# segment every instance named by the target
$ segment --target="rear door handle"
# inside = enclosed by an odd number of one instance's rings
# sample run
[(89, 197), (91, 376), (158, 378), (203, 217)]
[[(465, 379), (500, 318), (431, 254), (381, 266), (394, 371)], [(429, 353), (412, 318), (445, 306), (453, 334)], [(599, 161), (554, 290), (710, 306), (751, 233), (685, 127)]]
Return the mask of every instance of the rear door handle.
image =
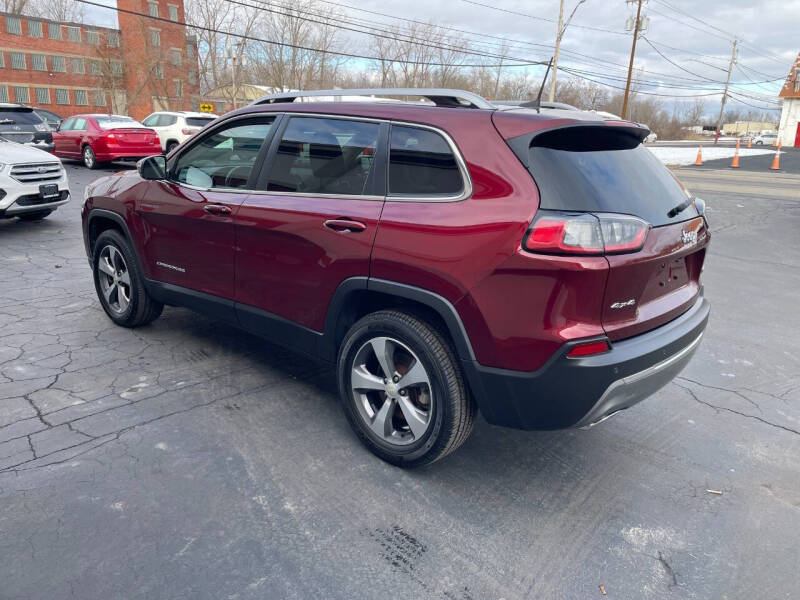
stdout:
[(324, 222), (325, 227), (337, 232), (355, 232), (353, 233), (361, 232), (367, 229), (367, 225), (361, 222), (347, 219), (331, 219)]
[(205, 212), (214, 215), (228, 215), (232, 213), (231, 208), (225, 205), (217, 204), (206, 204), (203, 208)]

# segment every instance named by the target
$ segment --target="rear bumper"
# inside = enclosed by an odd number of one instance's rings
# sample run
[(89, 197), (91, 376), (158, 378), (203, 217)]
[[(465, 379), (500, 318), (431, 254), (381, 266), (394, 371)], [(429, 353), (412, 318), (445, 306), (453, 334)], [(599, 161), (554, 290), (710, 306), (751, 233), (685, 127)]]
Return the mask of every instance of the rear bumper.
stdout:
[(138, 147), (127, 149), (120, 149), (114, 148), (96, 152), (96, 160), (103, 162), (121, 160), (137, 160), (149, 156), (161, 154), (161, 148), (159, 144), (158, 146)]
[(573, 344), (566, 345), (538, 371), (530, 373), (484, 367), (473, 361), (465, 361), (464, 365), (471, 389), (485, 418), (492, 424), (522, 429), (559, 429), (571, 427), (588, 427), (647, 398), (672, 380), (687, 364), (698, 347), (708, 321), (709, 305), (702, 293), (692, 307), (678, 318), (647, 333), (612, 344), (612, 350), (603, 354), (573, 359), (565, 357)]

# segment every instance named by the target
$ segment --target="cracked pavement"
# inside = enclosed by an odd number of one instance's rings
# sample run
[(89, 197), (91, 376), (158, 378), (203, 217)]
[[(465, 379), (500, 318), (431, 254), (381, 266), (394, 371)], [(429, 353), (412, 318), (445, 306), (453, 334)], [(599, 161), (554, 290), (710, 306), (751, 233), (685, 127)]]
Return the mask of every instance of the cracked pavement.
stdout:
[(747, 174), (747, 185), (762, 190), (758, 195), (743, 192), (739, 173), (682, 169), (678, 175), (708, 203), (714, 238), (703, 277), (713, 316), (699, 351), (681, 376), (651, 399), (588, 431), (522, 432), (490, 427), (481, 421), (466, 446), (442, 462), (411, 473), (381, 463), (359, 445), (338, 408), (333, 370), (211, 319), (171, 307), (154, 324), (134, 331), (115, 327), (103, 313), (96, 298), (79, 231), (79, 206), (84, 184), (99, 174), (69, 165), (73, 201), (40, 223), (0, 221), (0, 599), (105, 598), (441, 598), (446, 600), (599, 597), (601, 584), (610, 598), (794, 598), (797, 586), (797, 541), (800, 530), (800, 332), (800, 192), (800, 177)]

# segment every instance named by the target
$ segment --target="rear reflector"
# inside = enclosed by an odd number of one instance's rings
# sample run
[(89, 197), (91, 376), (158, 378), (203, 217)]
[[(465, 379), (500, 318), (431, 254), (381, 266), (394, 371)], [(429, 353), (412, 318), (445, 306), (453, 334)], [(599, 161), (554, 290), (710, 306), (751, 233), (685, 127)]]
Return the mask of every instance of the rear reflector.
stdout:
[(594, 341), (581, 344), (575, 346), (567, 353), (567, 357), (570, 358), (583, 357), (591, 355), (600, 354), (609, 351), (610, 349), (608, 342), (604, 340), (599, 341)]
[(565, 254), (596, 255), (635, 252), (643, 247), (650, 225), (642, 219), (628, 215), (605, 213), (566, 213), (542, 210), (538, 212), (523, 242), (523, 247), (528, 251), (550, 254)]

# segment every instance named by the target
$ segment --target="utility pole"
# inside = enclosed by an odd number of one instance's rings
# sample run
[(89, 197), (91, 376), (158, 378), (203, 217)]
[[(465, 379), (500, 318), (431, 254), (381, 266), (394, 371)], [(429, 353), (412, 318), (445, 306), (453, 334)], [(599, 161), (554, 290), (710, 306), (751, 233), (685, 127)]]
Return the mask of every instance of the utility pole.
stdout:
[(549, 95), (549, 101), (554, 102), (555, 97), (558, 61), (560, 48), (560, 44), (566, 30), (578, 9), (587, 0), (578, 0), (578, 1), (565, 22), (563, 17), (565, 1), (560, 0), (560, 7), (557, 34), (555, 44), (555, 50), (552, 62), (553, 64), (553, 73)]
[(633, 38), (626, 84), (623, 101), (622, 111), (621, 118), (626, 120), (629, 98), (630, 88), (634, 61), (636, 46), (641, 24), (641, 13), (643, 0), (637, 0), (637, 12), (634, 25), (633, 23)]
[(715, 135), (715, 145), (717, 144), (722, 126), (723, 115), (726, 102), (733, 65), (735, 64), (737, 57), (737, 48), (738, 40), (735, 39), (733, 43), (733, 48), (728, 70), (724, 93), (722, 98), (720, 111), (717, 123)]
[(557, 73), (560, 44), (563, 33), (563, 17), (565, 0), (560, 0), (560, 6), (557, 29), (557, 34), (555, 44), (555, 49), (553, 59), (553, 71), (549, 95), (549, 101), (553, 102), (555, 98), (556, 84)]
[(244, 64), (243, 50), (244, 42), (240, 41), (235, 43), (233, 48), (228, 47), (228, 55), (232, 63), (232, 86), (233, 88), (232, 93), (233, 109), (237, 109), (237, 98), (238, 94), (237, 77), (238, 67), (242, 64)]

